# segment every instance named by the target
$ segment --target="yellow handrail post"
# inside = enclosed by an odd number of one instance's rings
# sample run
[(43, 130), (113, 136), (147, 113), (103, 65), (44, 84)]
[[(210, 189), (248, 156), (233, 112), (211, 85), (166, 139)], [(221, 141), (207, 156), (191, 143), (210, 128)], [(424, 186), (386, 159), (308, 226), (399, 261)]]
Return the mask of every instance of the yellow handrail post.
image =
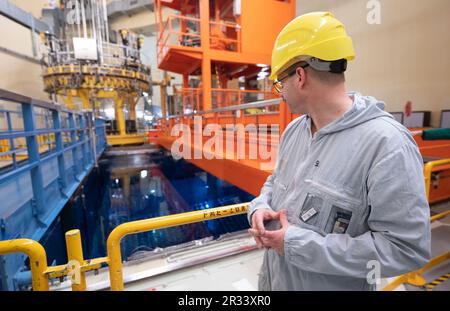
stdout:
[(429, 162), (424, 165), (424, 169), (425, 183), (426, 191), (427, 201), (429, 201), (430, 190), (431, 182), (431, 173), (432, 167), (433, 167), (431, 162)]
[(84, 260), (81, 239), (80, 231), (77, 229), (66, 232), (65, 236), (66, 242), (68, 262), (68, 266), (71, 271), (72, 279), (71, 279), (73, 291), (86, 291), (86, 284), (85, 273), (80, 269), (84, 264)]
[(167, 228), (187, 224), (199, 222), (211, 219), (220, 218), (233, 215), (243, 214), (247, 212), (248, 207), (248, 203), (244, 203), (227, 206), (172, 215), (137, 221), (121, 224), (112, 231), (107, 240), (107, 255), (109, 259), (110, 281), (112, 291), (120, 291), (124, 289), (122, 267), (122, 261), (120, 245), (121, 239), (127, 235), (140, 233), (163, 228)]
[(21, 253), (25, 253), (29, 257), (30, 265), (32, 276), (32, 287), (34, 291), (49, 291), (49, 285), (48, 278), (45, 272), (47, 268), (47, 260), (46, 253), (44, 249), (41, 244), (35, 241), (28, 239), (18, 239), (12, 240), (0, 241), (0, 254)]

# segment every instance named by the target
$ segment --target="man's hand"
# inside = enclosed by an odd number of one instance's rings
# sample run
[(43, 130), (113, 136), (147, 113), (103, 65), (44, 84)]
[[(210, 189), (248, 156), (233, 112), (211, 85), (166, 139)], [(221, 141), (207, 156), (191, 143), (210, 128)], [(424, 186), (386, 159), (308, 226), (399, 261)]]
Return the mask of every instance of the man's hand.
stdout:
[(270, 209), (263, 208), (255, 211), (252, 216), (252, 227), (253, 228), (249, 229), (249, 233), (254, 237), (257, 244), (258, 248), (260, 248), (264, 246), (260, 238), (260, 236), (264, 234), (266, 231), (264, 225), (264, 221), (266, 220), (270, 220), (279, 219), (279, 213), (275, 212), (274, 211)]
[(266, 247), (271, 248), (275, 250), (282, 256), (284, 256), (284, 237), (286, 231), (290, 225), (287, 219), (287, 210), (284, 209), (278, 213), (280, 221), (282, 228), (278, 230), (274, 231), (265, 231), (259, 238), (262, 242), (263, 246)]

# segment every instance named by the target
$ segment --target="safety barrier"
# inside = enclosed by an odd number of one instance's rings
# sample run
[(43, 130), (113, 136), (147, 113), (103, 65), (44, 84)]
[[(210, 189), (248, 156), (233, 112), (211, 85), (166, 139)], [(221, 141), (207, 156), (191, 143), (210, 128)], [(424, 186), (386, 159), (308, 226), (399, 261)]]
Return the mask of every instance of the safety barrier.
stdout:
[(86, 281), (85, 274), (87, 271), (100, 269), (103, 263), (109, 265), (111, 290), (119, 291), (124, 289), (122, 266), (122, 258), (120, 244), (122, 238), (128, 235), (177, 226), (237, 215), (246, 214), (248, 207), (248, 203), (238, 204), (184, 213), (165, 216), (137, 221), (121, 224), (111, 232), (107, 240), (107, 257), (98, 258), (89, 260), (84, 260), (81, 243), (81, 238), (79, 230), (72, 230), (66, 233), (66, 241), (67, 253), (69, 262), (65, 265), (49, 267), (47, 265), (46, 253), (44, 249), (38, 242), (27, 239), (0, 241), (0, 254), (7, 254), (19, 252), (27, 254), (30, 258), (30, 262), (32, 273), (32, 286), (34, 291), (45, 291), (49, 290), (49, 279), (67, 276), (72, 276), (72, 290), (77, 291), (82, 291), (86, 290)]
[[(157, 44), (157, 58), (158, 64), (165, 57), (168, 51), (171, 46), (175, 47), (202, 48), (201, 33), (201, 21), (197, 18), (171, 14), (164, 23), (160, 23), (160, 31)], [(209, 32), (210, 48), (214, 50), (222, 50), (234, 52), (241, 52), (241, 28), (238, 24), (226, 21), (211, 21), (209, 27)]]
[(173, 114), (167, 117), (163, 125), (160, 118), (158, 125), (163, 131), (170, 133), (173, 126), (180, 123), (187, 124), (192, 124), (195, 116), (202, 116), (204, 125), (211, 124), (209, 123), (222, 125), (233, 124), (239, 124), (246, 125), (251, 124), (257, 125), (261, 124), (266, 125), (277, 125), (281, 134), (287, 126), (289, 122), (299, 116), (289, 112), (285, 103), (279, 98), (274, 98), (251, 103), (229, 106), (203, 111), (196, 110), (186, 113)]
[(409, 284), (415, 286), (425, 286), (426, 282), (422, 275), (425, 272), (440, 264), (449, 260), (450, 258), (450, 251), (443, 254), (434, 258), (426, 265), (420, 269), (403, 275), (398, 277), (393, 281), (384, 287), (383, 287), (382, 291), (393, 291), (399, 286), (403, 284)]
[(32, 276), (32, 286), (34, 290), (39, 291), (49, 290), (49, 285), (47, 276), (45, 272), (47, 265), (47, 258), (46, 253), (44, 249), (41, 244), (37, 242), (30, 239), (18, 239), (16, 240), (0, 241), (0, 254), (25, 253), (29, 257), (30, 261), (30, 265)]
[[(240, 105), (274, 99), (279, 99), (279, 95), (275, 94), (271, 91), (251, 90), (226, 89), (215, 88), (211, 90), (212, 98), (212, 108), (215, 109), (238, 106)], [(174, 93), (174, 107), (168, 110), (174, 115), (180, 115), (180, 116), (192, 114), (202, 111), (202, 100), (203, 96), (202, 89), (198, 88), (177, 88)], [(256, 108), (247, 108), (245, 111), (246, 114), (261, 114), (267, 112), (278, 112), (278, 105), (269, 105), (271, 106)], [(233, 111), (231, 110), (221, 112), (222, 116), (232, 115)]]
[[(27, 236), (35, 240), (40, 240), (84, 178), (96, 164), (97, 160), (107, 146), (103, 119), (93, 117), (91, 112), (76, 111), (63, 108), (61, 105), (41, 101), (0, 89), (0, 140), (2, 148), (0, 152), (0, 196), (2, 200), (0, 207), (0, 240), (9, 240)], [(23, 259), (10, 256), (7, 261), (0, 261), (0, 271), (4, 271), (13, 276), (23, 266)], [(13, 281), (10, 277), (5, 284), (9, 288), (13, 288)]]
[[(164, 58), (168, 51), (170, 46), (200, 47), (201, 47), (200, 23), (200, 19), (190, 17), (170, 14), (166, 22), (161, 27), (157, 44), (157, 59), (159, 64), (163, 58)], [(186, 26), (190, 23), (191, 27)]]
[(428, 201), (430, 199), (431, 181), (432, 173), (434, 168), (436, 167), (445, 165), (450, 164), (450, 159), (442, 159), (444, 160), (431, 161), (425, 164), (424, 169), (425, 180), (427, 197)]
[[(0, 254), (7, 254), (17, 252), (23, 252), (29, 256), (32, 275), (32, 288), (37, 291), (49, 289), (48, 280), (52, 278), (70, 275), (74, 276), (73, 270), (79, 269), (79, 277), (78, 282), (72, 282), (72, 290), (77, 291), (86, 290), (86, 282), (85, 275), (87, 271), (98, 269), (104, 264), (109, 265), (110, 280), (111, 290), (124, 290), (121, 249), (119, 244), (124, 236), (160, 229), (237, 215), (247, 213), (248, 203), (233, 205), (160, 217), (142, 220), (121, 224), (111, 232), (107, 240), (107, 257), (85, 260), (82, 252), (80, 230), (72, 230), (66, 233), (66, 244), (69, 264), (52, 267), (47, 266), (45, 249), (38, 243), (32, 240), (24, 239), (0, 241)], [(433, 259), (424, 267), (416, 271), (400, 276), (381, 290), (386, 291), (393, 290), (402, 284), (407, 283), (418, 286), (422, 286), (427, 283), (421, 274), (450, 258), (450, 251)], [(450, 159), (431, 163), (425, 170), (426, 174), (430, 173), (433, 167), (450, 163)], [(449, 215), (448, 211), (435, 216), (431, 220), (436, 220)]]

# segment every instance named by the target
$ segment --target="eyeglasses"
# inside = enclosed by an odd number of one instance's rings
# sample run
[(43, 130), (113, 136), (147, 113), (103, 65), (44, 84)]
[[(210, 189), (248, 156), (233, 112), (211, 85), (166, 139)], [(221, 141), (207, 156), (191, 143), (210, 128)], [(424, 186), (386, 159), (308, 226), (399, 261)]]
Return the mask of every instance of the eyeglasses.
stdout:
[(277, 79), (273, 82), (273, 87), (277, 92), (277, 93), (281, 94), (283, 86), (284, 81), (296, 73), (298, 67), (305, 68), (309, 66), (308, 62), (301, 65), (299, 64), (301, 63), (297, 63), (293, 65), (292, 65), (285, 73), (283, 78)]

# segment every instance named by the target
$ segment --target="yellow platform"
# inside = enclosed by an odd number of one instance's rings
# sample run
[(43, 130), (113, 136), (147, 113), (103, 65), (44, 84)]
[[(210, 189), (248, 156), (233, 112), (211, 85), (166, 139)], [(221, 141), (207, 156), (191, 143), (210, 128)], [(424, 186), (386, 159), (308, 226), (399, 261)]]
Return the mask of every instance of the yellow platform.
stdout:
[(145, 134), (128, 134), (124, 135), (111, 135), (107, 136), (107, 139), (108, 145), (116, 146), (119, 145), (127, 145), (144, 144), (147, 140), (147, 135)]

